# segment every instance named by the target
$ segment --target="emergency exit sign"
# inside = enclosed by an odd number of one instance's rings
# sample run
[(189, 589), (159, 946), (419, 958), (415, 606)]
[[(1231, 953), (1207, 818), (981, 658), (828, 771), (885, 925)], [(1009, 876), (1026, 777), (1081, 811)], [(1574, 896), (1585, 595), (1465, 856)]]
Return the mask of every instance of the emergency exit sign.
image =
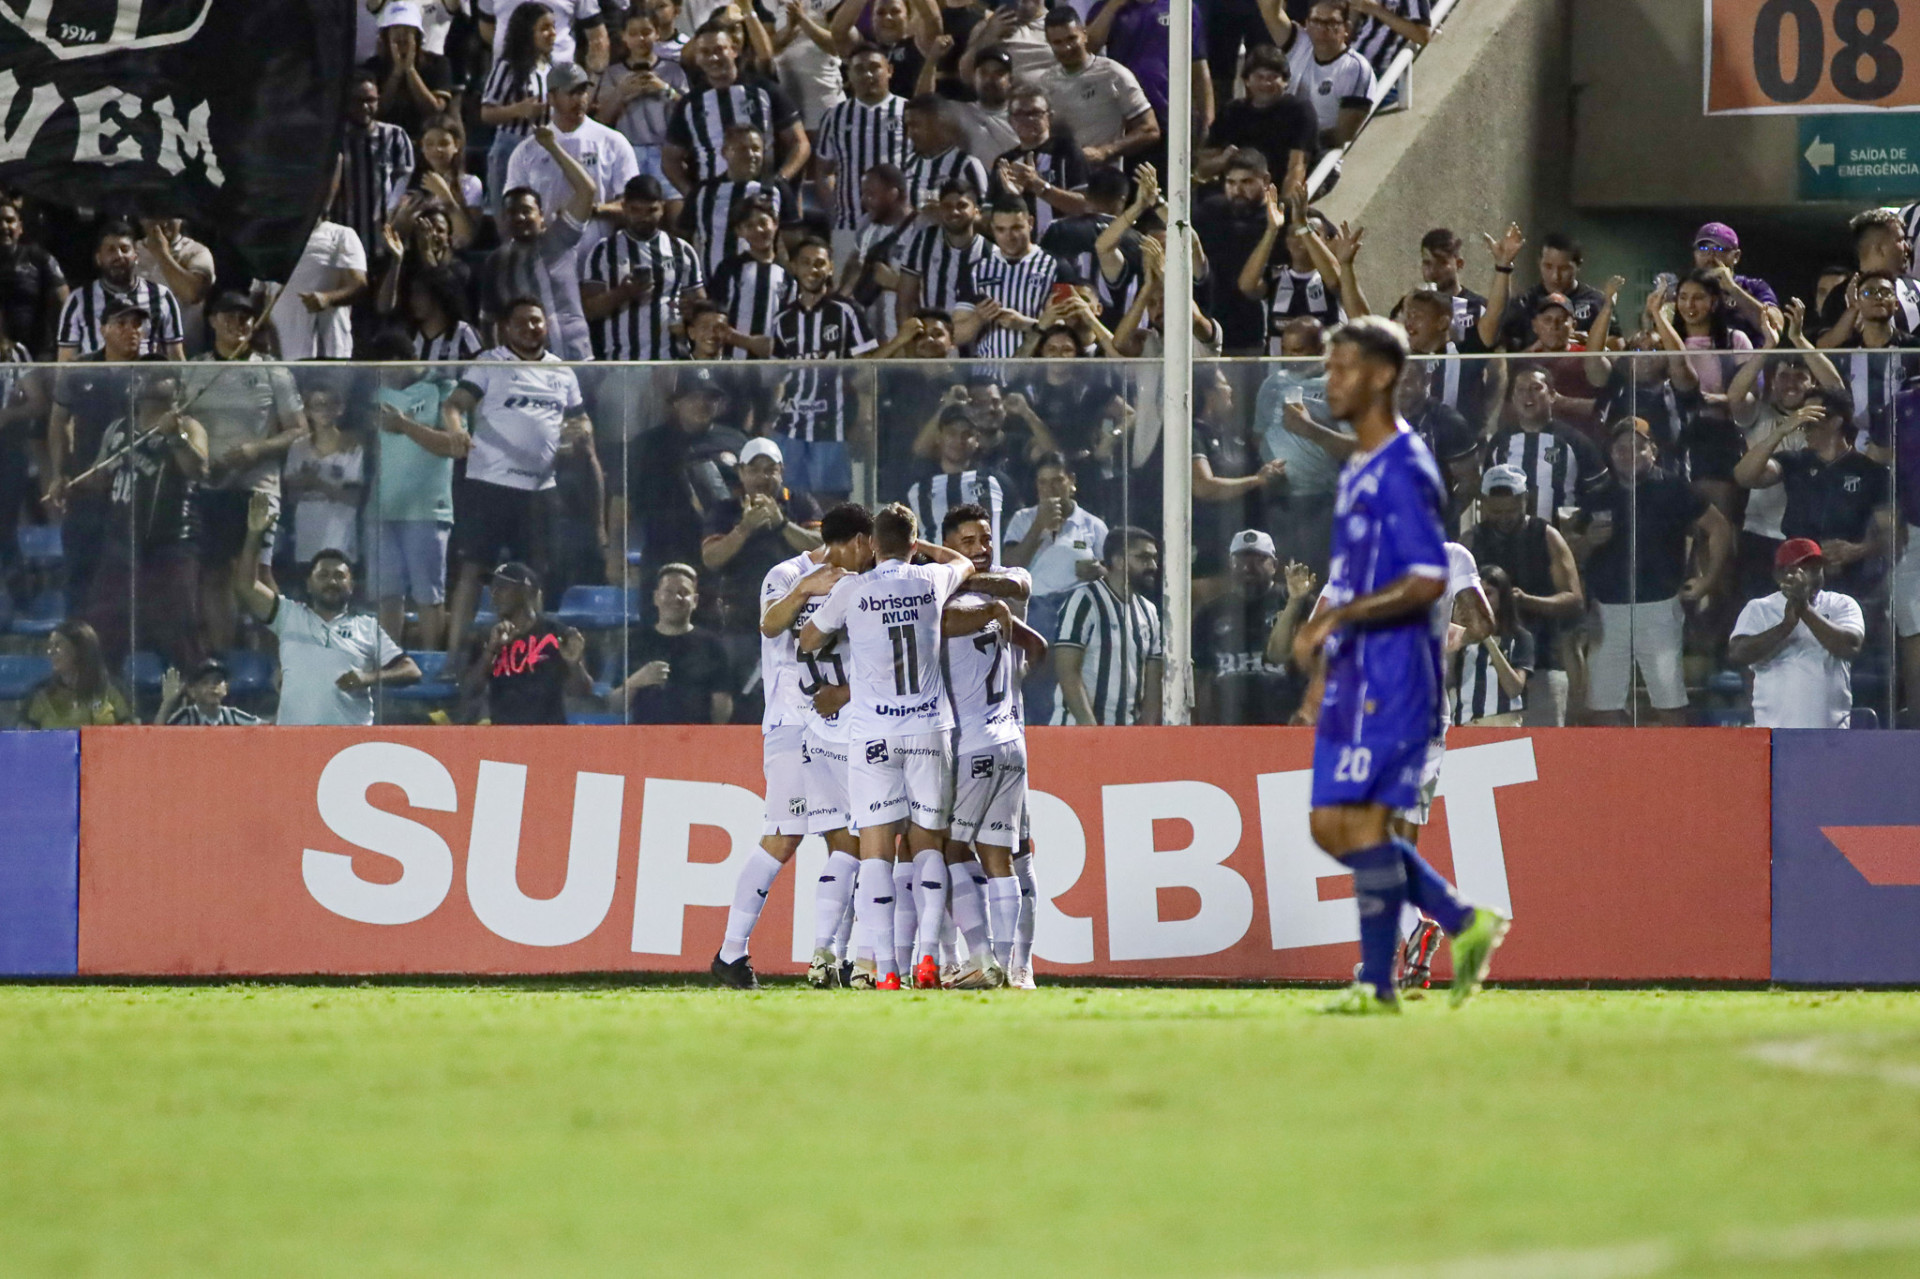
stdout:
[(1835, 201), (1908, 201), (1920, 198), (1920, 114), (1878, 113), (1874, 114), (1802, 116), (1799, 121), (1797, 163), (1800, 199)]

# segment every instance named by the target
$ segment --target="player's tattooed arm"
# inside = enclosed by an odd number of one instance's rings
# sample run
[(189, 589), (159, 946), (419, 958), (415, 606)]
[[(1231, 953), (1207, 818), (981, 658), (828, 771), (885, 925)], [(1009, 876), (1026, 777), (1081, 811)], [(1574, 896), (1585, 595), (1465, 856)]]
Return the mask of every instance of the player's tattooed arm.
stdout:
[(1010, 632), (1013, 619), (1005, 603), (997, 599), (978, 603), (950, 604), (942, 614), (942, 634), (950, 638), (977, 633), (996, 621), (1001, 621), (1004, 630)]
[(1044, 635), (1023, 621), (1016, 618), (1012, 619), (1011, 634), (1012, 639), (1025, 653), (1031, 666), (1045, 661), (1048, 653), (1049, 645)]
[(791, 629), (806, 601), (810, 598), (827, 594), (838, 580), (846, 574), (845, 570), (829, 565), (824, 565), (802, 577), (786, 595), (768, 607), (763, 613), (760, 628), (763, 637), (771, 639)]
[(1024, 575), (1016, 575), (998, 571), (976, 572), (968, 581), (968, 590), (999, 599), (1027, 600), (1030, 595), (1030, 579)]
[(962, 580), (969, 578), (975, 572), (972, 560), (961, 553), (940, 545), (921, 540), (915, 543), (915, 553), (931, 562), (943, 564), (962, 569)]

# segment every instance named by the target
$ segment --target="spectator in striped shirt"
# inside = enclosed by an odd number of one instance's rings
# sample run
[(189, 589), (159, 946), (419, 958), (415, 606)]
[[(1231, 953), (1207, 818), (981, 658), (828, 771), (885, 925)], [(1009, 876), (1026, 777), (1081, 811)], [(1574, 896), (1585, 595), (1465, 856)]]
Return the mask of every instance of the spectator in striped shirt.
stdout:
[(377, 260), (387, 253), (385, 232), (412, 179), (417, 160), (412, 140), (403, 127), (376, 119), (380, 101), (380, 88), (370, 75), (356, 75), (347, 95), (346, 126), (342, 140), (340, 177), (329, 214), (331, 220), (351, 228)]
[(1608, 469), (1599, 449), (1588, 437), (1556, 418), (1556, 403), (1546, 371), (1536, 366), (1515, 371), (1508, 396), (1515, 424), (1496, 433), (1486, 445), (1486, 466), (1511, 464), (1525, 476), (1528, 512), (1552, 523), (1558, 508), (1575, 506), (1605, 483)]
[(843, 258), (842, 291), (865, 311), (870, 329), (883, 341), (890, 341), (902, 328), (897, 310), (898, 264), (912, 226), (911, 210), (906, 202), (906, 182), (897, 165), (879, 164), (865, 172), (860, 179), (861, 220), (849, 258)]
[(229, 688), (230, 671), (219, 659), (208, 658), (194, 668), (190, 677), (184, 677), (177, 668), (169, 667), (161, 677), (162, 700), (154, 722), (172, 726), (250, 726), (265, 723), (259, 717), (226, 704)]
[(952, 311), (970, 285), (975, 265), (987, 255), (991, 243), (977, 231), (978, 210), (976, 189), (969, 181), (952, 178), (941, 189), (935, 224), (914, 232), (898, 270), (897, 314), (911, 315), (923, 308)]
[(904, 119), (907, 101), (891, 92), (891, 68), (882, 50), (870, 44), (857, 47), (844, 60), (851, 96), (826, 110), (818, 131), (818, 145), (813, 163), (814, 179), (831, 207), (835, 256), (844, 261), (851, 256), (861, 219), (864, 176), (878, 165), (903, 166), (908, 156)]
[(914, 481), (908, 488), (904, 503), (922, 520), (922, 527), (939, 527), (952, 506), (974, 504), (987, 511), (996, 563), (1002, 542), (1005, 519), (1017, 509), (1017, 494), (1011, 478), (981, 463), (979, 432), (967, 407), (949, 403), (937, 416), (937, 460), (934, 467)]
[(860, 401), (850, 373), (841, 367), (822, 367), (816, 361), (843, 361), (876, 353), (877, 345), (867, 332), (857, 306), (832, 291), (834, 279), (831, 250), (825, 242), (813, 238), (801, 242), (792, 257), (797, 296), (774, 318), (771, 355), (778, 360), (802, 362), (788, 371), (782, 390), (780, 415), (774, 426), (791, 484), (831, 505), (851, 492), (852, 478), (847, 441), (855, 426)]
[(1056, 217), (1074, 217), (1088, 212), (1090, 206), (1080, 190), (1087, 178), (1087, 166), (1072, 138), (1052, 129), (1052, 107), (1043, 91), (1026, 86), (1011, 94), (1008, 116), (1017, 137), (1016, 145), (993, 160), (989, 194), (992, 199), (1009, 191), (1022, 197), (1035, 217), (1036, 234), (1044, 236)]
[(125, 307), (137, 307), (152, 317), (145, 330), (139, 356), (158, 356), (174, 362), (184, 359), (182, 313), (176, 297), (165, 285), (136, 278), (138, 233), (126, 222), (107, 222), (98, 231), (94, 260), (100, 276), (86, 287), (67, 296), (58, 324), (58, 360), (63, 363), (100, 350), (104, 344), (104, 325), (109, 314)]
[(594, 352), (600, 360), (672, 360), (685, 348), (677, 335), (681, 303), (704, 297), (705, 281), (695, 249), (661, 229), (665, 211), (664, 192), (658, 179), (643, 174), (629, 181), (623, 196), (620, 229), (591, 249), (581, 281), (582, 308), (593, 327)]
[(766, 358), (773, 354), (773, 320), (778, 311), (791, 301), (796, 285), (780, 258), (779, 227), (772, 201), (756, 195), (736, 205), (728, 232), (739, 249), (724, 260), (712, 278), (712, 294), (726, 311), (731, 358)]
[(485, 348), (476, 329), (467, 321), (468, 299), (463, 277), (446, 268), (431, 268), (414, 275), (406, 290), (404, 318), (413, 356), (424, 360), (467, 362)]
[(1154, 600), (1158, 588), (1159, 546), (1151, 533), (1136, 527), (1121, 527), (1107, 536), (1103, 575), (1074, 589), (1064, 604), (1059, 635), (1053, 646), (1054, 670), (1058, 684), (1051, 722), (1056, 725), (1107, 726), (1160, 723), (1164, 648), (1160, 616)]
[(1039, 318), (1059, 280), (1058, 264), (1052, 255), (1033, 243), (1031, 217), (1024, 203), (1009, 194), (993, 207), (990, 224), (995, 246), (974, 268), (972, 284), (955, 313), (955, 339), (962, 346), (971, 345), (974, 356), (1001, 359), (1018, 355), (1027, 335), (1040, 327)]
[(968, 186), (976, 202), (984, 198), (989, 182), (984, 164), (961, 148), (959, 131), (951, 116), (951, 103), (935, 93), (920, 94), (905, 104), (904, 129), (911, 151), (903, 170), (907, 178), (909, 202), (918, 213), (930, 218), (936, 214), (930, 203), (942, 197), (949, 183), (962, 182)]
[(765, 173), (765, 138), (753, 125), (735, 124), (726, 128), (722, 151), (726, 167), (721, 175), (698, 186), (687, 205), (695, 242), (700, 249), (703, 268), (711, 277), (728, 257), (740, 248), (731, 228), (744, 201), (763, 200), (769, 203), (781, 228), (798, 224), (800, 203), (791, 185)]
[(502, 215), (508, 162), (513, 152), (537, 125), (544, 124), (548, 117), (546, 80), (555, 45), (557, 29), (553, 13), (542, 5), (521, 5), (509, 18), (503, 44), (483, 88), (480, 110), (481, 121), (495, 129), (487, 160), (486, 188), (497, 218)]
[(697, 67), (708, 87), (681, 98), (671, 119), (662, 152), (662, 167), (668, 179), (682, 194), (691, 194), (697, 184), (716, 177), (723, 168), (721, 149), (728, 126), (747, 123), (775, 143), (779, 157), (777, 176), (789, 182), (799, 181), (811, 157), (811, 147), (796, 106), (776, 84), (743, 80), (738, 66), (739, 46), (724, 30), (706, 30), (689, 45)]
[(1432, 40), (1431, 0), (1347, 0), (1350, 14), (1362, 18), (1353, 35), (1352, 48), (1369, 62), (1377, 78), (1384, 76), (1393, 60), (1408, 46), (1423, 48)]

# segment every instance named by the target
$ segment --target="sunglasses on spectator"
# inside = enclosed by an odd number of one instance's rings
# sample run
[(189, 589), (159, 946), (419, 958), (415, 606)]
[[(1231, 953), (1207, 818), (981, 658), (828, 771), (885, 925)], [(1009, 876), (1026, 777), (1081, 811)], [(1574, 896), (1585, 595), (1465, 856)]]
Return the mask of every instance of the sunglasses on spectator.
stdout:
[(1731, 247), (1712, 240), (1702, 240), (1695, 244), (1696, 251), (1713, 252), (1724, 252), (1731, 251)]

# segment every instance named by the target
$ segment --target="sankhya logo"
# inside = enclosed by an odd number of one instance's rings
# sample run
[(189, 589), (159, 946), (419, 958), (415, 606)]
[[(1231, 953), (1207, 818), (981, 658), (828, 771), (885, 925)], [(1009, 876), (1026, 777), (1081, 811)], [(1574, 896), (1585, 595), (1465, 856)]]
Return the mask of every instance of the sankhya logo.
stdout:
[[(214, 0), (119, 0), (113, 7), (112, 28), (103, 30), (95, 18), (99, 6), (80, 4), (73, 0), (0, 0), (0, 22), (10, 23), (27, 37), (63, 61), (177, 45), (191, 40), (204, 25)], [(70, 16), (81, 18), (78, 22), (65, 20)]]

